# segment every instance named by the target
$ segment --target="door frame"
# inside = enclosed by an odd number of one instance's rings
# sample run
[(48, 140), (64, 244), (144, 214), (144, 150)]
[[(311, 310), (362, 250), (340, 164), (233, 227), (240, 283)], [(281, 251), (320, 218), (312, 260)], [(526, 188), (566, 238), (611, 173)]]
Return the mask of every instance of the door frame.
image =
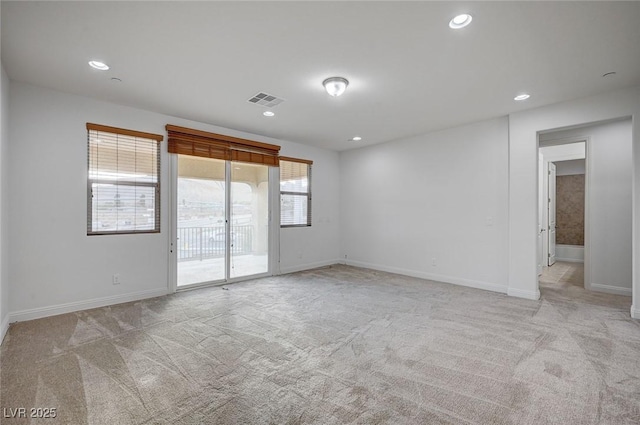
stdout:
[[(280, 228), (279, 217), (279, 167), (268, 166), (269, 185), (268, 232), (269, 241), (268, 268), (267, 272), (263, 273), (227, 279), (230, 274), (230, 255), (225, 255), (225, 279), (188, 285), (178, 288), (177, 281), (177, 198), (178, 154), (169, 154), (169, 207), (165, 209), (169, 211), (168, 272), (167, 292), (172, 293), (213, 286), (219, 286), (247, 280), (271, 276), (279, 273), (280, 252), (279, 247)], [(231, 211), (229, 199), (231, 195), (230, 186), (225, 191), (227, 208), (225, 210), (227, 252), (229, 252), (230, 236), (231, 227), (229, 223)], [(230, 182), (231, 172), (231, 161), (225, 161), (225, 179)]]
[[(584, 241), (584, 285), (585, 289), (591, 290), (591, 251), (590, 246), (591, 240), (590, 236), (591, 232), (590, 217), (590, 198), (591, 176), (590, 170), (591, 164), (590, 154), (591, 148), (591, 136), (575, 136), (555, 139), (545, 140), (542, 146), (538, 141), (538, 153), (544, 147), (563, 145), (583, 142), (585, 145), (585, 195)], [(566, 155), (552, 155), (544, 156), (542, 178), (539, 182), (543, 187), (543, 201), (548, 199), (548, 163), (553, 162), (578, 159), (583, 159), (573, 154)], [(543, 233), (543, 250), (542, 254), (543, 265), (548, 257), (548, 231)], [(538, 209), (543, 211), (542, 224), (548, 229), (549, 223), (548, 212), (548, 208), (539, 206)]]
[[(539, 182), (538, 193), (538, 218), (537, 253), (538, 257), (537, 262), (537, 273), (539, 277), (546, 266), (543, 266), (544, 254), (543, 246), (544, 242), (543, 233), (547, 232), (544, 227), (543, 220), (544, 215), (543, 211), (544, 205), (544, 197), (543, 184)], [(544, 165), (544, 157), (538, 148), (538, 172), (541, 179), (543, 175)]]
[(169, 211), (169, 231), (168, 268), (168, 293), (175, 293), (177, 290), (177, 209), (177, 179), (178, 173), (177, 154), (168, 154), (169, 178), (169, 206), (165, 210)]
[[(546, 208), (547, 218), (546, 228), (547, 230), (546, 234), (547, 238), (547, 253), (548, 251), (546, 262), (547, 266), (552, 266), (556, 261), (556, 256), (557, 234), (557, 204), (556, 200), (557, 196), (556, 182), (555, 180), (557, 177), (555, 161), (547, 161), (547, 182), (546, 186), (547, 190)], [(553, 211), (554, 221), (551, 221), (551, 211)], [(551, 196), (551, 189), (553, 186), (553, 200)], [(553, 179), (550, 179), (551, 175), (553, 169)], [(553, 257), (552, 256), (551, 249), (553, 245)], [(553, 233), (553, 244), (551, 237)], [(551, 207), (553, 203), (553, 209)], [(552, 223), (554, 228), (552, 229)]]

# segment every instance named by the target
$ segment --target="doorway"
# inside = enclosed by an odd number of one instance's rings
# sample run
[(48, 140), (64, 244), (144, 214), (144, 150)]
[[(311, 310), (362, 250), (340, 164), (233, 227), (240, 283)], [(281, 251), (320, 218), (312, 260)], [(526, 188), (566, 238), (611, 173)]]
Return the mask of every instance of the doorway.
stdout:
[[(551, 268), (559, 261), (563, 263), (562, 267), (554, 267), (558, 269), (567, 269), (567, 263), (583, 263), (588, 260), (585, 256), (587, 232), (586, 220), (587, 166), (587, 153), (588, 137), (567, 139), (551, 140), (541, 143), (539, 150), (539, 199), (538, 212), (539, 216), (538, 275), (548, 275)], [(573, 267), (581, 270), (576, 276), (583, 276), (582, 265)], [(581, 278), (580, 285), (586, 287), (587, 280)], [(582, 186), (578, 187), (580, 181)]]
[[(573, 144), (581, 141), (585, 142), (584, 169), (584, 215), (583, 246), (577, 241), (556, 243), (556, 259), (564, 263), (584, 261), (584, 289), (627, 296), (631, 296), (633, 279), (632, 234), (633, 225), (632, 190), (633, 173), (632, 150), (632, 123), (630, 119), (624, 118), (567, 129), (538, 133), (539, 151), (550, 149), (568, 149)], [(557, 165), (558, 175), (562, 175), (561, 168), (579, 167), (582, 158), (556, 152), (545, 157), (545, 162), (552, 162)], [(564, 239), (571, 234), (571, 230), (566, 222), (562, 224), (559, 215), (557, 237)], [(543, 172), (539, 184), (544, 185), (541, 181), (548, 174)], [(543, 256), (547, 258), (549, 254), (548, 250)], [(571, 179), (565, 183), (572, 185)], [(557, 182), (558, 189), (562, 186)]]
[(177, 172), (175, 176), (175, 218), (174, 223), (175, 239), (176, 285), (178, 289), (211, 284), (223, 283), (248, 277), (268, 275), (270, 271), (270, 225), (269, 167), (265, 165), (230, 161), (177, 154)]

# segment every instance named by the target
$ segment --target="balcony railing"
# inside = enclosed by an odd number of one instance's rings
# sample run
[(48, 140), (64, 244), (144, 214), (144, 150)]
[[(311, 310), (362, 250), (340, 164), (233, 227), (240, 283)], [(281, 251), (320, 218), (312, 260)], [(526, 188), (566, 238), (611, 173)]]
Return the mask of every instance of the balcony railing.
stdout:
[[(226, 242), (226, 234), (224, 226), (214, 226), (212, 227), (190, 227), (178, 228), (177, 253), (178, 257), (178, 261), (186, 261), (201, 260), (225, 256)], [(232, 226), (231, 233), (231, 252), (234, 254), (247, 254), (252, 252), (253, 236), (253, 225), (242, 225), (240, 226)]]

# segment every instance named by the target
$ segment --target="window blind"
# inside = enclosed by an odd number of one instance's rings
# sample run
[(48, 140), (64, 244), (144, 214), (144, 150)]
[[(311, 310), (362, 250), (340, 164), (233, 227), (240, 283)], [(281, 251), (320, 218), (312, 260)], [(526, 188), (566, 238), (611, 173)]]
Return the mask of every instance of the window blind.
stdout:
[(278, 157), (280, 146), (233, 137), (171, 125), (166, 125), (168, 136), (168, 151), (172, 153), (218, 159), (254, 163), (278, 167)]
[(160, 231), (160, 146), (163, 136), (95, 124), (87, 123), (88, 136), (87, 140), (88, 166), (87, 235), (130, 233), (148, 233)]
[(311, 171), (312, 161), (301, 159), (285, 157), (280, 157), (280, 183), (281, 205), (280, 211), (281, 227), (311, 226), (312, 221), (311, 194)]

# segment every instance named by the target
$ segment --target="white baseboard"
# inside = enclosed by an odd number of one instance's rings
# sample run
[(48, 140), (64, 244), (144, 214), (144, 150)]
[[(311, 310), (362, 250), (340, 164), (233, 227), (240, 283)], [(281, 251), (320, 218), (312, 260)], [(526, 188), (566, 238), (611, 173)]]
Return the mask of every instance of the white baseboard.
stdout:
[(593, 283), (591, 283), (590, 288), (593, 291), (595, 291), (607, 293), (619, 295), (630, 296), (632, 295), (632, 288), (626, 288), (608, 285)]
[(584, 263), (584, 246), (570, 245), (556, 244), (556, 260), (566, 262), (573, 262)]
[(9, 314), (9, 321), (10, 323), (36, 319), (88, 309), (96, 308), (139, 300), (167, 295), (168, 291), (165, 287), (161, 289), (157, 289), (142, 291), (121, 295), (105, 297), (50, 306), (24, 310), (15, 312)]
[(509, 288), (507, 292), (507, 295), (515, 297), (527, 299), (532, 300), (539, 300), (540, 298), (540, 293), (539, 289), (535, 291), (522, 290), (522, 289)]
[(332, 260), (303, 264), (294, 266), (286, 267), (280, 269), (280, 274), (285, 274), (297, 272), (322, 267), (324, 267), (341, 263), (340, 260), (334, 259), (336, 260)]
[(631, 317), (635, 319), (640, 319), (640, 309), (635, 308), (635, 305), (632, 305), (631, 308), (630, 313), (631, 311)]
[(10, 321), (9, 314), (6, 314), (3, 320), (1, 321), (0, 326), (0, 344), (2, 344), (4, 338), (8, 330)]
[(569, 262), (580, 263), (584, 263), (584, 260), (582, 259), (567, 258), (557, 257), (556, 255), (556, 261), (563, 262)]
[(413, 270), (358, 261), (346, 259), (343, 263), (348, 265), (387, 272), (399, 274), (428, 280), (453, 284), (496, 292), (503, 293), (507, 293), (507, 287), (502, 285), (487, 282), (471, 280), (467, 279)]

